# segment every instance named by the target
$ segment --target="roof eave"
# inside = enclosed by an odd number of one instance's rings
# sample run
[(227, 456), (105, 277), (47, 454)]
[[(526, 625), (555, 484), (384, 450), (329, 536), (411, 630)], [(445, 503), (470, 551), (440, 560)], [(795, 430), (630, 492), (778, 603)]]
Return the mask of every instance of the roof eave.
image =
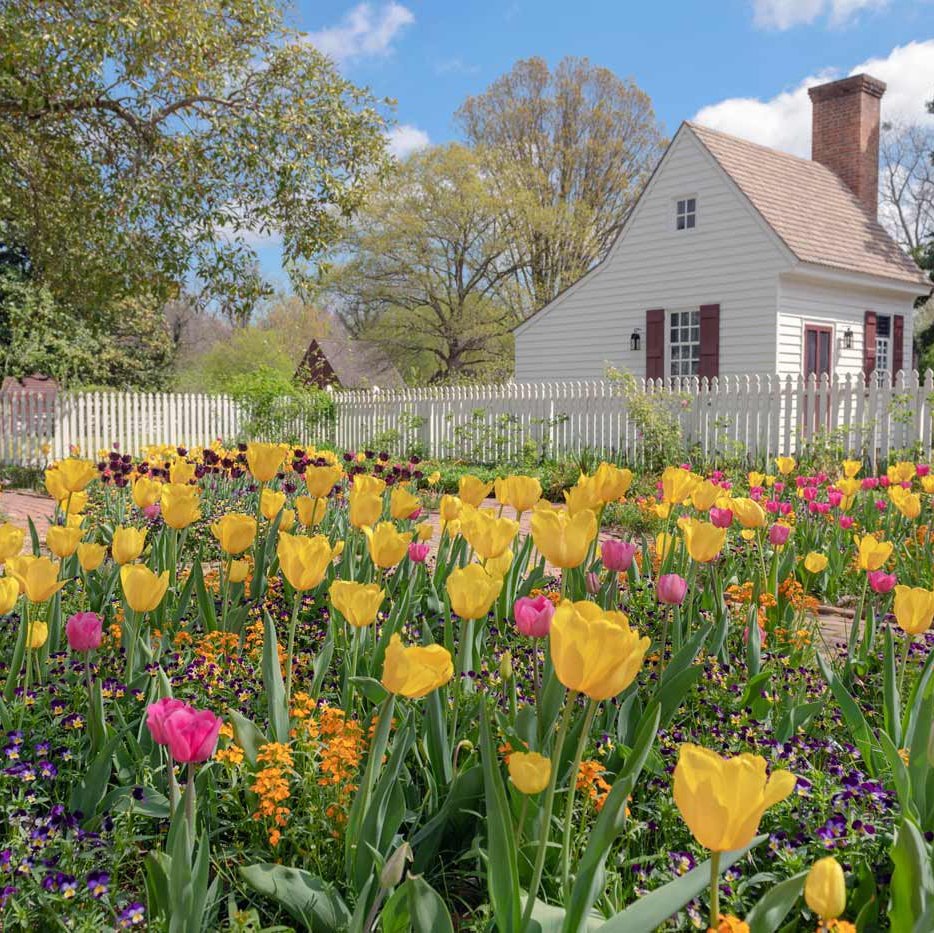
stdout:
[(785, 271), (783, 275), (793, 278), (814, 281), (837, 285), (857, 285), (868, 289), (905, 296), (912, 299), (930, 294), (934, 285), (919, 274), (918, 279), (892, 277), (862, 272), (841, 267), (799, 260), (792, 269)]

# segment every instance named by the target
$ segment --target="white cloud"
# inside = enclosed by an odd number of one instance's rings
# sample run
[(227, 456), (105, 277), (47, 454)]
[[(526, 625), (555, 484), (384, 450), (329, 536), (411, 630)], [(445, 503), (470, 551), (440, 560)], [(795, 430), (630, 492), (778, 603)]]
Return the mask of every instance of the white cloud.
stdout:
[(402, 124), (394, 127), (386, 133), (390, 152), (398, 159), (402, 159), (414, 152), (430, 145), (430, 139), (426, 132), (410, 124)]
[(886, 6), (890, 0), (753, 0), (754, 19), (756, 26), (785, 30), (797, 25), (812, 23), (820, 17), (826, 15), (833, 26), (842, 26), (849, 22), (863, 10), (877, 10)]
[[(775, 148), (806, 157), (810, 156), (811, 120), (811, 105), (807, 93), (807, 88), (843, 76), (839, 70), (832, 69), (805, 78), (793, 88), (766, 100), (754, 98), (733, 98), (702, 108), (693, 119), (702, 124)], [(925, 122), (934, 123), (934, 118), (926, 112), (925, 102), (932, 98), (931, 76), (934, 72), (934, 39), (897, 46), (887, 57), (870, 59), (853, 67), (847, 74), (867, 73), (887, 83), (887, 90), (882, 100), (882, 116), (885, 121), (914, 123)]]
[(357, 58), (385, 56), (392, 51), (392, 43), (404, 28), (415, 21), (414, 15), (408, 8), (393, 0), (376, 8), (370, 3), (360, 3), (347, 13), (339, 24), (308, 34), (308, 40), (320, 51), (339, 62), (346, 62)]

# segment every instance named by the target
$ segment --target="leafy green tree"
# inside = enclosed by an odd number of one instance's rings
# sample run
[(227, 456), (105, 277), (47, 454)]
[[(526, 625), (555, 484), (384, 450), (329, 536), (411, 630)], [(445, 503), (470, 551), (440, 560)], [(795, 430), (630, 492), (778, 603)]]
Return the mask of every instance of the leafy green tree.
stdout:
[(485, 169), (511, 213), (517, 278), (530, 297), (531, 311), (541, 307), (603, 258), (661, 155), (665, 142), (649, 96), (631, 80), (622, 80), (607, 69), (592, 65), (587, 59), (567, 57), (552, 70), (540, 57), (522, 60), (481, 94), (467, 99), (456, 113), (456, 121), (469, 143), (484, 155)]
[(279, 2), (267, 0), (1, 0), (0, 5), (0, 242), (24, 249), (35, 282), (88, 323), (108, 315), (127, 296), (144, 294), (160, 302), (175, 296), (182, 281), (200, 280), (203, 297), (231, 319), (243, 320), (267, 288), (257, 271), (254, 237), (273, 231), (281, 233), (286, 260), (308, 259), (332, 241), (344, 219), (358, 207), (366, 186), (386, 163), (382, 103), (342, 78), (328, 59), (284, 26)]
[(511, 329), (521, 321), (523, 296), (517, 285), (512, 223), (502, 197), (492, 187), (474, 151), (454, 143), (416, 153), (400, 165), (394, 177), (373, 193), (341, 245), (341, 257), (324, 284), (324, 292), (353, 334), (381, 343), (402, 371), (431, 382), (504, 376), (512, 367)]

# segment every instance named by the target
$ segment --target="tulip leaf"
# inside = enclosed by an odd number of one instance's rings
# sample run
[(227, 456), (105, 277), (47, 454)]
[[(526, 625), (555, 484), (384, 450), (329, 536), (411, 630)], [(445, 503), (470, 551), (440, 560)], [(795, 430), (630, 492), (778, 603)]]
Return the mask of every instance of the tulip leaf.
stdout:
[(838, 703), (856, 745), (859, 749), (864, 763), (871, 777), (876, 777), (879, 769), (876, 753), (872, 745), (872, 733), (858, 705), (853, 699), (840, 679), (836, 677), (819, 651), (816, 657), (822, 673)]
[(240, 876), (257, 892), (275, 900), (284, 907), (293, 918), (314, 933), (329, 933), (347, 929), (351, 919), (350, 911), (333, 886), (303, 870), (269, 863), (258, 863), (253, 865), (240, 867)]
[(266, 695), (270, 727), (274, 741), (286, 744), (290, 741), (289, 736), (289, 712), (286, 706), (285, 690), (279, 657), (275, 626), (268, 612), (264, 612), (264, 639), (262, 661), (263, 682)]
[(70, 810), (82, 812), (85, 823), (93, 818), (100, 803), (104, 797), (107, 785), (112, 771), (114, 751), (117, 744), (122, 738), (122, 734), (118, 734), (108, 741), (87, 768), (77, 785), (73, 787), (70, 799)]
[(511, 813), (490, 728), (486, 703), (481, 703), (480, 716), (480, 741), (485, 793), (487, 852), (486, 876), (492, 910), (500, 933), (518, 933), (520, 926), (520, 893), (516, 843)]
[(902, 729), (903, 741), (906, 747), (911, 745), (916, 724), (922, 708), (927, 691), (928, 684), (934, 672), (934, 652), (928, 652), (921, 672), (917, 674), (910, 690), (903, 714)]
[(665, 684), (672, 680), (691, 665), (706, 642), (713, 628), (709, 624), (702, 627), (674, 654), (665, 668), (660, 682), (659, 693)]
[(661, 707), (661, 725), (664, 729), (678, 709), (684, 697), (704, 672), (704, 668), (700, 665), (693, 665), (678, 674), (659, 688), (657, 699)]
[(410, 840), (414, 853), (412, 870), (417, 873), (423, 873), (429, 868), (448, 834), (460, 833), (465, 836), (472, 834), (474, 827), (474, 813), (479, 811), (481, 797), (484, 791), (482, 766), (474, 765), (455, 774), (443, 803), (435, 814)]
[(200, 560), (193, 560), (191, 575), (194, 579), (200, 618), (205, 631), (212, 632), (216, 630), (217, 624), (216, 609), (213, 594), (209, 593), (205, 584), (202, 565)]
[[(710, 887), (711, 862), (707, 860), (686, 874), (654, 890), (615, 915), (599, 928), (599, 933), (652, 933), (693, 899)], [(720, 871), (723, 872), (749, 851), (766, 840), (768, 836), (764, 834), (755, 837), (749, 845), (739, 850), (723, 853), (720, 860)]]
[(407, 891), (407, 902), (411, 929), (416, 933), (453, 933), (453, 924), (448, 910), (443, 900), (430, 884), (422, 876), (410, 876), (403, 886)]
[(750, 933), (774, 933), (800, 897), (808, 871), (803, 871), (770, 887), (746, 915), (745, 922), (749, 925)]
[(255, 766), (257, 753), (260, 746), (267, 743), (268, 739), (256, 725), (253, 721), (249, 719), (237, 710), (230, 708), (228, 712), (233, 729), (235, 742), (242, 749), (247, 760), (251, 766)]
[(810, 721), (824, 706), (823, 700), (800, 704), (791, 706), (783, 713), (775, 727), (775, 738), (782, 743), (788, 741), (796, 732)]
[(351, 678), (351, 681), (369, 701), (376, 705), (381, 704), (389, 693), (384, 686), (375, 678), (359, 676)]
[(27, 520), (28, 530), (29, 532), (33, 556), (37, 557), (41, 555), (41, 547), (40, 538), (32, 517), (28, 515)]
[[(182, 620), (188, 610), (195, 582), (195, 574), (190, 572), (179, 595), (173, 614), (173, 621), (177, 624)], [(200, 561), (195, 561), (195, 563), (200, 569)]]
[(654, 701), (646, 710), (639, 724), (634, 745), (623, 768), (614, 782), (589, 837), (587, 846), (577, 866), (576, 876), (567, 908), (564, 930), (570, 933), (576, 933), (584, 918), (603, 891), (605, 883), (605, 863), (611, 848), (625, 825), (627, 803), (655, 740), (661, 717), (661, 707), (658, 701)]
[(901, 725), (900, 702), (897, 680), (895, 657), (891, 627), (886, 627), (884, 638), (883, 682), (883, 702), (884, 724), (885, 731), (895, 745), (899, 746), (901, 742)]
[(904, 818), (899, 826), (894, 843), (890, 850), (893, 866), (888, 914), (892, 930), (907, 931), (915, 929), (915, 920), (920, 917), (929, 909), (934, 893), (934, 878), (931, 867), (931, 853), (922, 833), (912, 820)]

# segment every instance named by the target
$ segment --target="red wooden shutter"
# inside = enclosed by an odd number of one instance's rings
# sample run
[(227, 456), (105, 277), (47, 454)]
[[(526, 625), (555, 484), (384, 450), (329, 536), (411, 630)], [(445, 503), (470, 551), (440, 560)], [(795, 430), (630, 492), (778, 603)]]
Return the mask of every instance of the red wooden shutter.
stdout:
[(715, 378), (719, 376), (720, 309), (720, 304), (700, 305), (699, 319), (700, 323), (700, 350), (699, 373), (701, 377)]
[(877, 314), (873, 311), (866, 311), (864, 317), (864, 338), (863, 361), (864, 376), (868, 380), (876, 368), (876, 348), (877, 326)]
[(664, 309), (646, 310), (646, 379), (664, 379), (664, 348), (665, 314)]
[(904, 368), (904, 315), (894, 315), (892, 321), (892, 376), (893, 380), (898, 372)]

